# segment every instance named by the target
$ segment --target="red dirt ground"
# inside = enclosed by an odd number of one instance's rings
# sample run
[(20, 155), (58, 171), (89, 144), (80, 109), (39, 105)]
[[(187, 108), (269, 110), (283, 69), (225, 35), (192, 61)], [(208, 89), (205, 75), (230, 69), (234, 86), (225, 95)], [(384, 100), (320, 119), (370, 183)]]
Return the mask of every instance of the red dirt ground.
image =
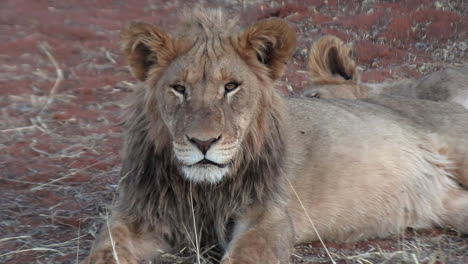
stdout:
[[(126, 66), (119, 49), (119, 30), (131, 21), (137, 20), (155, 23), (170, 30), (178, 20), (181, 7), (191, 7), (198, 1), (122, 0), (90, 0), (74, 1), (52, 0), (0, 0), (0, 263), (74, 263), (86, 254), (114, 193), (118, 180), (122, 140), (119, 122), (123, 99), (132, 91), (130, 83), (135, 83)], [(355, 44), (355, 57), (362, 68), (364, 81), (377, 81), (410, 77), (418, 77), (441, 68), (466, 63), (468, 56), (468, 2), (463, 0), (409, 0), (395, 1), (375, 0), (351, 1), (340, 0), (246, 1), (202, 1), (205, 7), (224, 7), (233, 15), (243, 14), (241, 24), (247, 25), (261, 18), (276, 16), (284, 18), (296, 26), (299, 39), (297, 51), (278, 89), (288, 94), (287, 83), (291, 85), (293, 92), (299, 92), (310, 83), (305, 67), (309, 45), (324, 34), (334, 34)], [(435, 238), (434, 247), (418, 246), (413, 256), (422, 263), (468, 263), (467, 239), (452, 232), (437, 230), (419, 234), (416, 240), (412, 232), (404, 235), (405, 241), (395, 239), (370, 241), (340, 245), (332, 243), (326, 244), (340, 263), (375, 261), (364, 259), (380, 250), (397, 253), (385, 259), (389, 263), (403, 260), (392, 258), (399, 252), (419, 241), (427, 243)], [(323, 263), (328, 261), (320, 244), (315, 242), (298, 248), (292, 260), (296, 263)], [(64, 77), (53, 90), (58, 74), (53, 59)], [(458, 249), (448, 252), (441, 244)]]

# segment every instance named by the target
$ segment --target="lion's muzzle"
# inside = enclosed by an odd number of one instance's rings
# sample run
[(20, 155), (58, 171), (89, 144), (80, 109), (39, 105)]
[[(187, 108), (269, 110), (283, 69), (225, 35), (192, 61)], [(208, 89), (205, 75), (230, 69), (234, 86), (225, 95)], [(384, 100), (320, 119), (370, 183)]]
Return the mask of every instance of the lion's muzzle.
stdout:
[(210, 147), (221, 139), (221, 135), (215, 138), (209, 138), (208, 140), (204, 140), (193, 137), (186, 135), (189, 142), (193, 144), (195, 146), (205, 155)]
[(224, 142), (221, 136), (211, 138), (207, 140), (202, 140), (198, 138), (187, 136), (184, 144), (174, 142), (174, 151), (175, 155), (181, 164), (181, 170), (186, 178), (194, 182), (205, 182), (216, 183), (222, 180), (225, 175), (229, 172), (232, 162), (239, 148), (239, 145), (236, 140), (233, 142)]

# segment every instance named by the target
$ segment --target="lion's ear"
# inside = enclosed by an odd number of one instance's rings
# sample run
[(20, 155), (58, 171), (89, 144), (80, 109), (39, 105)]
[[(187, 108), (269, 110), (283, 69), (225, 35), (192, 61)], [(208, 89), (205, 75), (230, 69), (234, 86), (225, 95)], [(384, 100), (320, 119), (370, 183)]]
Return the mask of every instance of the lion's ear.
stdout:
[(351, 52), (352, 50), (350, 45), (345, 44), (342, 40), (335, 36), (328, 35), (321, 38), (312, 45), (309, 56), (309, 67), (314, 83), (333, 83), (337, 84), (344, 83), (349, 80), (355, 80), (358, 78), (358, 74), (355, 61), (352, 59)]
[(174, 45), (171, 37), (156, 26), (144, 23), (133, 23), (121, 32), (122, 49), (125, 54), (133, 75), (141, 81), (145, 81), (148, 76), (148, 71), (154, 66), (160, 67), (166, 65), (175, 55)]
[(258, 22), (243, 32), (240, 36), (240, 41), (243, 48), (254, 51), (258, 60), (269, 68), (271, 80), (276, 80), (282, 76), (285, 66), (291, 58), (296, 48), (296, 34), (295, 29), (284, 20), (276, 18), (269, 18)]

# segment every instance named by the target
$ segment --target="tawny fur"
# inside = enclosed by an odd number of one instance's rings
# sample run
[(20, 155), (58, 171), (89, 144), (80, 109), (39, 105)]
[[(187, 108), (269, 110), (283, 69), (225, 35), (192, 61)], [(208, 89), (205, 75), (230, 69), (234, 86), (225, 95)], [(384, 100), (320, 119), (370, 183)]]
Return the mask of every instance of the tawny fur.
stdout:
[[(456, 69), (446, 69), (430, 74), (419, 80), (406, 79), (397, 81), (374, 84), (365, 84), (360, 82), (360, 75), (356, 68), (356, 64), (350, 55), (351, 51), (350, 46), (345, 44), (342, 40), (334, 36), (328, 35), (319, 39), (311, 48), (309, 60), (309, 66), (314, 87), (305, 91), (303, 96), (317, 98), (325, 98), (365, 99), (369, 102), (382, 105), (400, 113), (405, 116), (414, 120), (425, 129), (438, 134), (445, 140), (446, 152), (455, 163), (458, 175), (468, 175), (468, 112), (456, 104), (443, 103), (445, 101), (458, 103), (468, 109), (468, 67)], [(468, 188), (467, 176), (462, 176), (459, 182)], [(413, 100), (413, 98), (430, 100), (426, 101)], [(334, 69), (345, 69), (340, 71), (334, 71)], [(442, 101), (438, 103), (428, 101)]]
[[(388, 236), (399, 233), (407, 227), (430, 227), (436, 225), (450, 225), (466, 233), (468, 194), (457, 185), (458, 176), (450, 155), (445, 155), (447, 138), (425, 128), (417, 117), (408, 117), (382, 105), (353, 100), (312, 100), (301, 98), (282, 99), (273, 87), (274, 81), (281, 77), (286, 63), (295, 51), (295, 30), (281, 19), (263, 20), (243, 31), (236, 29), (230, 22), (226, 28), (221, 26), (227, 19), (218, 11), (196, 11), (182, 23), (180, 31), (172, 36), (151, 25), (133, 24), (123, 32), (123, 48), (135, 77), (145, 82), (132, 96), (125, 120), (126, 137), (119, 195), (109, 222), (97, 239), (89, 256), (83, 263), (117, 263), (115, 255), (122, 264), (154, 259), (157, 264), (163, 252), (176, 253), (184, 247), (214, 247), (225, 255), (219, 260), (223, 264), (288, 263), (292, 247), (296, 243), (318, 239), (307, 217), (312, 218), (320, 235), (327, 240), (345, 241)], [(197, 142), (211, 142), (209, 149), (203, 150)], [(212, 160), (210, 165), (198, 163), (198, 157)], [(305, 211), (292, 193), (294, 188), (305, 207)], [(227, 90), (226, 83), (238, 83), (237, 89)]]
[(360, 75), (355, 62), (351, 56), (351, 46), (335, 36), (328, 35), (321, 38), (312, 45), (309, 56), (309, 68), (312, 80), (312, 87), (304, 91), (304, 96), (309, 97), (332, 98), (341, 98), (352, 99), (373, 97), (381, 95), (389, 95), (428, 100), (454, 102), (460, 104), (468, 110), (468, 66), (456, 69), (445, 69), (428, 75), (419, 80), (409, 79), (373, 84), (360, 82)]

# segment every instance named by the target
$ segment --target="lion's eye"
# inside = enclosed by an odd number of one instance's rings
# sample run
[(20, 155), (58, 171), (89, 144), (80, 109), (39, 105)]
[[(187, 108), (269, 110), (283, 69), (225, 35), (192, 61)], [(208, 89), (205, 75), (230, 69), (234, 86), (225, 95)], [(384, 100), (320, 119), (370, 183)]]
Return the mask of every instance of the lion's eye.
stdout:
[(309, 97), (314, 98), (320, 98), (320, 93), (316, 92), (314, 92), (310, 94)]
[(172, 88), (177, 92), (181, 94), (184, 94), (186, 89), (185, 86), (176, 84), (175, 85), (171, 85)]
[(225, 85), (224, 87), (226, 92), (228, 93), (233, 91), (239, 87), (239, 83), (234, 82), (230, 82), (226, 84)]

